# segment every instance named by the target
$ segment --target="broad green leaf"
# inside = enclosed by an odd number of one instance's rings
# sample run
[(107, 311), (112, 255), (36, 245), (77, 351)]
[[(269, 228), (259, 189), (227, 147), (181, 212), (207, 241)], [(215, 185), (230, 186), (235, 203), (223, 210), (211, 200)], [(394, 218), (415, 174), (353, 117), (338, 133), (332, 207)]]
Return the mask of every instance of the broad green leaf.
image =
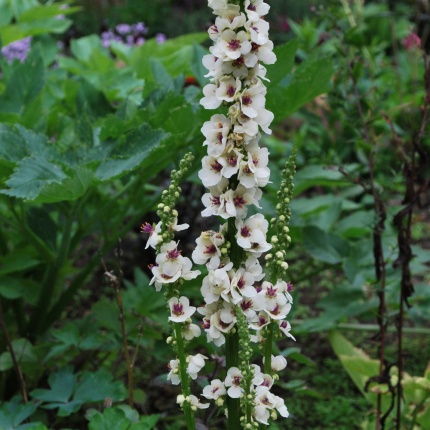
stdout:
[(14, 252), (12, 252), (5, 256), (0, 260), (0, 276), (4, 276), (13, 273), (23, 271), (36, 266), (41, 262), (33, 256), (35, 255), (22, 248)]
[(15, 276), (15, 277), (0, 276), (0, 296), (11, 300), (16, 299), (22, 297), (25, 293), (27, 280), (19, 278)]
[(45, 186), (34, 200), (37, 203), (51, 203), (63, 201), (73, 201), (83, 196), (93, 182), (93, 173), (89, 168), (79, 167), (72, 171), (72, 177), (68, 177), (59, 183), (51, 183)]
[(8, 1), (4, 0), (0, 0), (0, 27), (2, 27), (10, 23), (11, 20), (13, 16), (13, 12), (11, 7)]
[(10, 1), (11, 6), (15, 17), (18, 18), (24, 13), (27, 11), (39, 6), (39, 4), (37, 0), (12, 0), (14, 1)]
[(349, 243), (342, 238), (331, 233), (325, 232), (319, 228), (314, 226), (309, 226), (304, 228), (303, 229), (303, 243), (306, 250), (310, 255), (318, 260), (331, 264), (335, 264), (339, 263), (348, 256), (349, 250)]
[(67, 176), (60, 166), (49, 161), (37, 155), (36, 156), (24, 158), (18, 165), (11, 177), (6, 181), (7, 189), (0, 190), (1, 193), (14, 197), (21, 198), (27, 200), (34, 200), (46, 186), (55, 183), (60, 184)]
[(299, 42), (298, 39), (294, 39), (286, 43), (277, 47), (273, 50), (276, 55), (277, 59), (276, 63), (268, 67), (267, 77), (270, 79), (270, 83), (267, 84), (268, 92), (271, 93), (272, 87), (275, 91), (275, 86), (280, 83), (285, 79), (289, 79), (289, 75), (293, 69), (295, 56), (299, 46)]
[(96, 402), (101, 402), (107, 397), (111, 398), (114, 401), (119, 401), (124, 399), (126, 395), (126, 391), (122, 383), (118, 381), (113, 381), (113, 375), (104, 369), (101, 369), (96, 372), (85, 372), (80, 376), (79, 381), (74, 394), (73, 400), (83, 403)]
[(25, 426), (19, 426), (24, 422), (36, 411), (37, 407), (37, 402), (31, 401), (25, 404), (20, 397), (16, 396), (11, 401), (4, 403), (0, 406), (0, 429), (11, 430), (20, 430), (25, 428)]
[(168, 136), (161, 130), (154, 130), (147, 123), (129, 133), (125, 137), (124, 141), (120, 144), (116, 146), (115, 151), (110, 158), (103, 162), (97, 169), (95, 173), (96, 178), (103, 181), (117, 177), (125, 174), (136, 168), (144, 162), (148, 164), (151, 152), (160, 145), (160, 143)]
[(89, 425), (89, 430), (127, 430), (130, 426), (130, 422), (121, 409), (115, 408), (108, 408), (103, 411), (103, 414), (99, 413), (93, 415), (90, 420)]
[(73, 14), (77, 12), (82, 8), (78, 7), (65, 7), (71, 2), (63, 2), (65, 1), (52, 4), (39, 5), (28, 10), (22, 13), (19, 18), (19, 22), (30, 22), (35, 20), (39, 20), (49, 18), (57, 18), (58, 15), (68, 15)]
[(316, 186), (340, 186), (338, 187), (348, 186), (351, 184), (349, 180), (345, 179), (344, 175), (336, 169), (333, 169), (325, 166), (314, 165), (301, 168), (295, 176), (295, 195), (302, 193), (306, 189)]
[[(366, 383), (368, 382), (369, 378), (379, 375), (379, 361), (372, 359), (362, 350), (353, 346), (346, 338), (336, 331), (329, 332), (329, 340), (334, 351), (342, 363), (345, 369), (360, 391), (363, 395), (372, 405), (376, 405), (376, 399), (377, 395), (371, 392), (365, 390)], [(389, 397), (382, 396), (382, 407), (385, 411), (389, 403)]]
[(71, 368), (61, 368), (58, 372), (50, 374), (48, 381), (50, 389), (36, 389), (31, 392), (32, 397), (41, 401), (58, 404), (59, 405), (63, 403), (65, 404), (69, 402), (74, 391), (76, 383), (76, 376)]
[[(38, 362), (38, 358), (35, 353), (33, 345), (26, 339), (22, 338), (12, 340), (12, 346), (15, 356), (23, 367), (28, 364), (33, 364)], [(9, 351), (0, 354), (0, 371), (4, 371), (13, 368), (13, 361), (11, 355)]]
[(281, 121), (318, 96), (326, 92), (330, 89), (330, 80), (334, 72), (333, 64), (331, 59), (326, 58), (317, 60), (304, 62), (296, 68), (286, 86), (283, 81), (273, 87), (267, 98), (267, 108), (274, 113), (276, 122)]
[(7, 71), (10, 75), (7, 81), (6, 89), (0, 96), (0, 112), (23, 114), (27, 105), (33, 101), (41, 91), (44, 85), (46, 76), (42, 56), (40, 50), (35, 48), (31, 50), (25, 62), (14, 62), (9, 68), (11, 69)]

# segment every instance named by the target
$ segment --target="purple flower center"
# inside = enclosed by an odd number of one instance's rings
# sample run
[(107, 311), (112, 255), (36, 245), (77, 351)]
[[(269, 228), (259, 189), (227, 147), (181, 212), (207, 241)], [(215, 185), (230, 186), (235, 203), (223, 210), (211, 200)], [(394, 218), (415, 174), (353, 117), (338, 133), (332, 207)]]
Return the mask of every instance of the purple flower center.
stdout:
[(246, 106), (251, 105), (252, 103), (252, 98), (248, 95), (244, 95), (246, 96), (242, 97), (242, 103)]
[(210, 165), (213, 170), (217, 172), (220, 172), (221, 171), (223, 167), (218, 161), (215, 161)]
[(239, 207), (240, 208), (247, 203), (243, 196), (238, 196), (234, 198), (234, 203), (235, 207)]
[(251, 231), (247, 226), (243, 226), (245, 227), (242, 227), (240, 233), (242, 237), (250, 237), (251, 233)]
[(152, 225), (146, 222), (145, 223), (141, 225), (140, 229), (142, 233), (147, 233), (151, 235), (154, 231), (155, 230), (152, 226)]
[(176, 248), (167, 252), (167, 258), (171, 260), (175, 260), (181, 255), (181, 251)]
[(235, 51), (239, 49), (240, 49), (241, 45), (240, 41), (238, 39), (234, 39), (228, 42), (228, 46), (231, 51)]
[(172, 311), (173, 314), (177, 316), (185, 315), (184, 314), (183, 309), (183, 305), (179, 303), (177, 304), (173, 304)]
[(236, 91), (235, 87), (234, 86), (230, 84), (227, 89), (226, 93), (229, 97), (233, 97)]
[(216, 253), (216, 249), (215, 245), (211, 244), (213, 245), (206, 246), (205, 248), (206, 248), (204, 252), (204, 254), (214, 254)]

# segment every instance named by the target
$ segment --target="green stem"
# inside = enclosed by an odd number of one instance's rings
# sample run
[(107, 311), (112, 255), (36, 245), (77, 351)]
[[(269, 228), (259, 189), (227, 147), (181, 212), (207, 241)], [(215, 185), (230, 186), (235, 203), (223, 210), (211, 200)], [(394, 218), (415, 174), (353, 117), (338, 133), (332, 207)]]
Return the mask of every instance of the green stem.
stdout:
[[(179, 360), (179, 374), (181, 382), (182, 392), (185, 398), (191, 394), (189, 377), (187, 373), (187, 365), (184, 344), (182, 334), (182, 323), (174, 323), (175, 338), (177, 345), (177, 349)], [(183, 409), (186, 420), (187, 428), (189, 430), (195, 430), (194, 415), (189, 402), (185, 401), (183, 404)]]
[[(237, 330), (236, 332), (226, 336), (226, 366), (228, 370), (232, 367), (239, 367), (239, 336)], [(239, 430), (241, 426), (240, 423), (240, 399), (234, 399), (227, 396), (228, 422), (228, 430)]]
[(268, 332), (265, 343), (264, 348), (264, 373), (268, 374), (272, 374), (271, 365), (271, 360), (273, 345), (274, 324), (273, 320), (268, 326)]
[(49, 309), (52, 298), (54, 294), (58, 273), (64, 265), (69, 253), (73, 221), (75, 212), (73, 207), (66, 219), (66, 222), (63, 231), (63, 235), (61, 245), (55, 260), (47, 266), (41, 290), (36, 307), (28, 324), (28, 331), (34, 339), (36, 337), (40, 334), (40, 328), (43, 324), (44, 320), (47, 316), (47, 309)]

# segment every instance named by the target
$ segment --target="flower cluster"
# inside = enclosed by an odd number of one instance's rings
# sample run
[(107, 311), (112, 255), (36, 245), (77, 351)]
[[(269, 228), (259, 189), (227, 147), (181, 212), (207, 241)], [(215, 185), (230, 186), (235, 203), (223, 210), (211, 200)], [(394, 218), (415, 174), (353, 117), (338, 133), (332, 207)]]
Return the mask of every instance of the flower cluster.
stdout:
[[(225, 113), (213, 115), (202, 127), (207, 154), (203, 159), (199, 177), (208, 190), (201, 200), (205, 207), (201, 216), (216, 215), (227, 221), (216, 231), (204, 231), (198, 239), (192, 258), (196, 264), (206, 264), (208, 273), (202, 282), (201, 291), (205, 304), (197, 310), (203, 317), (203, 328), (209, 341), (221, 347), (233, 333), (238, 332), (245, 350), (240, 353), (242, 365), (229, 367), (225, 381), (216, 380), (204, 389), (203, 395), (222, 405), (225, 394), (231, 398), (243, 398), (242, 407), (245, 416), (249, 407), (253, 416), (242, 421), (242, 426), (256, 427), (257, 423), (268, 424), (267, 419), (277, 411), (283, 416), (289, 416), (283, 401), (269, 392), (273, 382), (270, 373), (262, 374), (258, 366), (251, 365), (252, 375), (246, 362), (251, 354), (243, 338), (263, 344), (269, 331), (273, 333), (273, 323), (289, 337), (290, 325), (285, 319), (291, 308), (290, 284), (277, 277), (272, 278), (274, 282), (264, 281), (263, 270), (258, 259), (273, 248), (273, 241), (266, 241), (270, 225), (260, 213), (247, 217), (249, 205), (259, 208), (262, 189), (269, 181), (268, 150), (259, 145), (261, 137), (260, 130), (269, 134), (273, 115), (265, 106), (266, 87), (263, 83), (266, 78), (266, 69), (263, 64), (272, 64), (277, 60), (268, 34), (269, 24), (263, 19), (271, 7), (262, 0), (245, 0), (242, 7), (224, 0), (208, 0), (216, 16), (215, 23), (207, 31), (214, 44), (203, 60), (210, 82), (203, 89), (202, 105), (208, 109), (225, 109)], [(285, 270), (284, 253), (276, 248)]]
[(26, 38), (13, 42), (1, 48), (1, 53), (5, 58), (8, 63), (10, 63), (16, 59), (22, 62), (26, 59), (31, 46), (32, 37), (26, 37)]
[[(112, 42), (118, 42), (126, 44), (128, 46), (139, 46), (145, 43), (148, 30), (147, 26), (143, 22), (139, 22), (131, 25), (123, 23), (117, 25), (114, 29), (110, 29), (101, 33), (102, 45), (106, 48), (109, 48)], [(159, 33), (155, 36), (158, 43), (163, 43), (166, 39), (166, 35)]]

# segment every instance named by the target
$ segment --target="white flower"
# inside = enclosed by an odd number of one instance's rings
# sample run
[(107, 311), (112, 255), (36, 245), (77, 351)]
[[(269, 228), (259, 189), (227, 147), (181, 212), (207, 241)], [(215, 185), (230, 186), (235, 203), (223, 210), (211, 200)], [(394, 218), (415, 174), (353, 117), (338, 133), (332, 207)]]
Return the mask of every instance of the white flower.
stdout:
[(233, 102), (237, 97), (242, 85), (242, 83), (239, 78), (235, 78), (230, 76), (224, 76), (220, 78), (218, 86), (215, 92), (215, 97), (219, 100), (227, 102)]
[(240, 12), (240, 8), (238, 5), (228, 4), (227, 3), (227, 7), (221, 11), (218, 17), (216, 18), (215, 23), (220, 32), (224, 31), (226, 29), (234, 30), (245, 25), (246, 19), (245, 15)]
[(239, 398), (245, 390), (240, 386), (241, 379), (242, 381), (243, 376), (240, 370), (236, 367), (233, 367), (228, 370), (226, 378), (224, 382), (225, 386), (229, 387), (227, 391), (228, 396), (232, 398)]
[(175, 359), (176, 360), (170, 360), (168, 367), (170, 370), (169, 374), (167, 375), (167, 379), (170, 380), (173, 385), (178, 385), (180, 384), (179, 371), (179, 360)]
[(265, 88), (259, 80), (257, 84), (244, 89), (241, 94), (239, 99), (241, 104), (241, 110), (247, 117), (252, 118), (256, 118), (259, 114), (259, 112), (263, 110), (265, 105)]
[(192, 254), (192, 260), (197, 264), (204, 264), (208, 263), (208, 268), (213, 270), (218, 268), (220, 264), (221, 258), (221, 248), (225, 241), (224, 236), (222, 232), (206, 231), (201, 233), (200, 237), (196, 239), (196, 247)]
[(266, 236), (268, 228), (268, 223), (262, 214), (255, 214), (246, 220), (236, 219), (236, 224), (237, 232), (236, 236), (238, 245), (247, 251), (255, 253), (260, 253), (268, 251), (272, 246), (266, 242)]
[(216, 157), (209, 156), (205, 156), (202, 160), (202, 169), (197, 173), (204, 186), (208, 187), (215, 186), (220, 182), (223, 177), (223, 172), (224, 166), (220, 163)]
[(184, 325), (182, 333), (184, 338), (187, 340), (191, 340), (196, 337), (199, 337), (201, 333), (201, 330), (199, 326), (195, 324), (188, 324)]
[(214, 157), (219, 157), (223, 153), (227, 143), (227, 139), (231, 128), (231, 122), (228, 118), (221, 114), (217, 114), (212, 116), (210, 121), (205, 122), (201, 130), (206, 139), (202, 144), (208, 146), (208, 155)]
[(245, 27), (249, 32), (251, 36), (251, 41), (257, 44), (262, 45), (269, 40), (268, 30), (269, 32), (269, 24), (266, 20), (258, 19), (256, 20), (250, 20), (245, 23)]
[(249, 328), (259, 331), (264, 327), (270, 323), (270, 318), (266, 311), (263, 310), (258, 313), (249, 324)]
[(201, 292), (205, 302), (209, 304), (217, 301), (221, 295), (227, 295), (230, 291), (230, 280), (229, 276), (224, 268), (220, 269), (210, 270), (207, 276), (203, 280), (201, 290)]
[(219, 14), (222, 13), (222, 10), (227, 8), (227, 0), (208, 0), (208, 6), (213, 9), (215, 14)]
[(160, 236), (161, 228), (161, 222), (160, 222), (154, 227), (148, 223), (144, 223), (141, 227), (141, 232), (149, 234), (149, 235), (145, 248), (151, 247), (155, 250), (156, 246), (162, 239)]
[(183, 296), (179, 298), (173, 297), (168, 301), (168, 304), (170, 309), (171, 315), (168, 319), (174, 322), (184, 322), (192, 316), (196, 310), (197, 307), (189, 306), (189, 298)]
[(262, 0), (246, 0), (245, 3), (245, 9), (249, 19), (256, 20), (257, 20), (261, 17), (267, 15), (270, 9), (270, 6)]
[(200, 100), (200, 104), (206, 109), (215, 109), (219, 107), (221, 105), (222, 101), (216, 97), (216, 92), (217, 86), (214, 84), (208, 84), (204, 86), (203, 91), (204, 97)]
[(267, 65), (274, 64), (276, 61), (276, 56), (273, 51), (273, 42), (269, 40), (267, 42), (261, 45), (258, 44), (254, 42), (252, 42), (252, 48), (251, 53), (255, 55), (258, 59), (260, 61)]
[(259, 208), (258, 201), (261, 196), (261, 191), (259, 188), (255, 187), (248, 189), (241, 185), (240, 185), (234, 190), (228, 190), (223, 194), (220, 197), (221, 204), (217, 214), (224, 218), (234, 217), (239, 218), (245, 218), (247, 211), (247, 206), (253, 204)]
[(252, 47), (248, 35), (245, 31), (241, 31), (237, 33), (232, 30), (224, 30), (220, 35), (217, 41), (215, 46), (210, 47), (210, 51), (215, 57), (223, 59), (229, 59), (234, 60), (238, 58), (242, 55), (246, 55), (250, 52)]
[(220, 182), (214, 187), (209, 187), (209, 193), (205, 193), (202, 197), (202, 202), (206, 209), (202, 211), (202, 216), (207, 217), (213, 215), (217, 215), (224, 211), (224, 207), (225, 203), (221, 197), (225, 191), (226, 187), (227, 187), (229, 182), (227, 178), (222, 178)]
[(198, 374), (205, 364), (205, 359), (209, 358), (201, 354), (197, 354), (193, 356), (191, 356), (191, 355), (187, 357), (188, 366), (187, 367), (187, 372), (193, 380), (197, 378)]
[(206, 409), (209, 407), (209, 403), (200, 403), (200, 401), (196, 396), (192, 395), (189, 396), (190, 399), (191, 409), (195, 410), (200, 409)]
[(276, 356), (276, 357), (272, 355), (271, 358), (271, 367), (272, 371), (277, 372), (278, 372), (286, 368), (287, 364), (287, 361), (285, 357), (281, 355)]
[(291, 336), (290, 329), (291, 331), (291, 326), (289, 322), (285, 320), (281, 321), (277, 321), (278, 325), (281, 330), (286, 336), (292, 338), (294, 341), (295, 339), (292, 334)]
[(232, 276), (231, 287), (231, 294), (233, 303), (237, 304), (243, 300), (243, 297), (251, 298), (257, 295), (257, 292), (253, 285), (255, 281), (253, 275), (245, 270), (244, 268), (240, 268), (235, 272), (231, 270), (230, 276)]
[(208, 385), (204, 387), (202, 395), (208, 399), (211, 399), (216, 400), (220, 397), (226, 394), (226, 390), (224, 384), (221, 380), (217, 379), (211, 381), (210, 385)]

